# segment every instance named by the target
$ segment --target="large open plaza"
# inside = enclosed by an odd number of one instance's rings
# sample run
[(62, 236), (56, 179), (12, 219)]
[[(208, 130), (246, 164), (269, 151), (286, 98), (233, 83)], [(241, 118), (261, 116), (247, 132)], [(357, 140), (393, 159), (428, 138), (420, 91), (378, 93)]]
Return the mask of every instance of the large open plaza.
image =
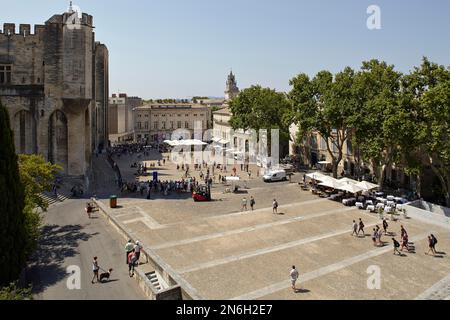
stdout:
[[(360, 0), (202, 1), (51, 1), (2, 1), (0, 19), (0, 300), (112, 300), (112, 312), (160, 314), (184, 317), (278, 316), (280, 311), (303, 315), (306, 304), (314, 305), (314, 315), (332, 309), (317, 307), (316, 301), (331, 300), (331, 305), (349, 305), (351, 315), (366, 301), (377, 300), (377, 308), (363, 306), (362, 312), (394, 317), (378, 301), (392, 301), (398, 311), (399, 301), (450, 300), (450, 43), (448, 39), (450, 2), (414, 0), (365, 2)], [(121, 308), (117, 300), (144, 300), (143, 308), (127, 303)], [(95, 304), (102, 317), (108, 307)]]
[[(381, 226), (382, 222), (377, 214), (319, 197), (301, 189), (298, 184), (302, 174), (298, 172), (290, 182), (264, 183), (260, 177), (253, 176), (238, 193), (225, 193), (227, 186), (221, 183), (212, 184), (212, 202), (194, 202), (188, 193), (152, 194), (150, 201), (138, 194), (123, 193), (118, 200), (119, 208), (107, 210), (129, 232), (136, 236), (152, 254), (158, 256), (179, 275), (183, 282), (178, 284), (187, 287), (197, 298), (210, 299), (403, 299), (449, 297), (449, 278), (450, 266), (447, 254), (450, 250), (450, 232), (447, 226), (442, 227), (419, 220), (397, 216), (395, 223), (388, 218), (390, 235), (382, 238), (384, 247), (374, 247), (371, 238), (372, 229), (377, 225)], [(161, 179), (176, 180), (181, 179), (182, 172), (169, 162), (158, 167), (155, 160), (163, 158), (153, 150), (147, 158), (125, 155), (115, 159), (128, 179), (136, 179), (135, 170), (129, 168), (129, 164), (140, 160), (155, 164), (153, 171), (158, 171)], [(399, 239), (401, 224), (408, 231), (411, 250), (399, 256), (393, 254), (392, 236)], [(289, 273), (292, 264), (300, 271), (300, 290), (295, 294), (290, 286)], [(431, 233), (439, 239), (438, 254), (435, 258), (424, 253), (428, 251), (427, 236)], [(352, 221), (363, 219), (365, 226), (365, 237), (351, 236)], [(243, 197), (256, 199), (255, 211), (242, 211), (241, 205)], [(380, 273), (380, 289), (370, 287), (371, 277), (378, 266)], [(272, 212), (273, 198), (279, 202), (278, 215)], [(238, 169), (236, 173), (242, 177), (248, 175)], [(201, 171), (195, 171), (190, 174), (197, 178)]]

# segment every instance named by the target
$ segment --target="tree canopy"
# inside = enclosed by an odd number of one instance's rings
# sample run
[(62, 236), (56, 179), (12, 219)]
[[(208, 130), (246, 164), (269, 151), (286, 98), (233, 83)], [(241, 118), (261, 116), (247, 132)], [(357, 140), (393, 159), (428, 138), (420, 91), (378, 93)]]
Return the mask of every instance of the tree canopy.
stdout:
[(241, 129), (245, 130), (252, 129), (257, 132), (261, 129), (268, 129), (269, 145), (270, 143), (270, 129), (279, 129), (280, 145), (280, 151), (286, 146), (289, 140), (289, 125), (286, 121), (286, 115), (290, 107), (289, 101), (284, 93), (281, 93), (269, 88), (263, 88), (257, 84), (241, 91), (238, 96), (230, 101), (230, 110), (232, 114), (230, 121), (230, 125), (235, 129)]
[(0, 273), (0, 286), (8, 285), (12, 281), (17, 279), (26, 260), (27, 256), (26, 248), (27, 246), (27, 237), (25, 215), (24, 209), (25, 205), (25, 196), (23, 184), (21, 183), (18, 164), (13, 141), (13, 133), (10, 126), (8, 111), (0, 102), (0, 194), (2, 198), (0, 202)]

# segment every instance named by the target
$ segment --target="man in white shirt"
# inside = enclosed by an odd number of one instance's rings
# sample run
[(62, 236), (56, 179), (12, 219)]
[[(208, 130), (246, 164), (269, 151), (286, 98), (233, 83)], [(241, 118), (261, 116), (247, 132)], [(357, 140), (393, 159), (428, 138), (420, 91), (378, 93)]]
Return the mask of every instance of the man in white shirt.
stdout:
[(242, 200), (242, 207), (241, 211), (247, 211), (247, 199), (245, 196)]
[(354, 219), (353, 221), (352, 230), (352, 234), (350, 235), (354, 236), (352, 235), (357, 235), (358, 225)]
[(290, 276), (292, 287), (295, 293), (297, 291), (296, 284), (297, 279), (298, 281), (299, 273), (295, 266), (292, 266), (292, 269), (290, 273)]
[(139, 242), (140, 241), (136, 241), (136, 245), (134, 247), (136, 258), (137, 263), (139, 263), (139, 260), (142, 247)]

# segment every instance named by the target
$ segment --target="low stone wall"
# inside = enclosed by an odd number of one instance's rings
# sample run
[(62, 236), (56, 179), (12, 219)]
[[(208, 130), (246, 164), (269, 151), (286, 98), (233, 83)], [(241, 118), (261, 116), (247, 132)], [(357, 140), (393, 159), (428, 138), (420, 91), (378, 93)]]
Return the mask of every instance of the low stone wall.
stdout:
[(420, 209), (425, 209), (423, 210), (429, 211), (435, 214), (442, 215), (450, 218), (450, 208), (449, 208), (431, 203), (422, 200), (418, 200), (413, 202), (409, 205), (411, 205)]
[[(136, 279), (139, 285), (148, 297), (155, 300), (172, 300), (176, 299), (189, 300), (201, 300), (203, 298), (197, 294), (196, 290), (185, 281), (151, 249), (147, 247), (145, 243), (142, 242), (143, 250), (142, 254), (146, 256), (148, 263), (156, 272), (160, 274), (169, 286), (169, 288), (158, 291), (151, 283), (145, 274), (137, 268), (136, 271)], [(91, 199), (96, 203), (98, 207), (110, 224), (114, 226), (117, 231), (121, 234), (125, 241), (131, 240), (136, 241), (138, 237), (132, 232), (127, 231), (115, 217), (109, 214), (109, 208), (99, 200)]]
[(450, 209), (448, 208), (442, 207), (420, 200), (419, 200), (406, 204), (403, 207), (406, 211), (407, 216), (409, 217), (442, 227), (450, 229), (450, 215), (446, 215), (446, 211), (443, 209)]

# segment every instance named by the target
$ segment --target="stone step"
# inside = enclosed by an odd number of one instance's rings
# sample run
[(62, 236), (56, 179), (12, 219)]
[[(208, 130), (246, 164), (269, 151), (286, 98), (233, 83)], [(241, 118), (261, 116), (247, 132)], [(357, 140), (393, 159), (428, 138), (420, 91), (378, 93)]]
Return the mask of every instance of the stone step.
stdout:
[(71, 198), (71, 196), (69, 194), (61, 193), (58, 192), (56, 197), (52, 194), (48, 192), (43, 192), (42, 194), (41, 192), (41, 197), (48, 202), (49, 206), (58, 203), (63, 202), (66, 200)]
[(152, 272), (146, 273), (146, 275), (152, 284), (157, 290), (161, 290), (161, 286), (159, 282), (158, 278), (155, 271), (150, 271)]

